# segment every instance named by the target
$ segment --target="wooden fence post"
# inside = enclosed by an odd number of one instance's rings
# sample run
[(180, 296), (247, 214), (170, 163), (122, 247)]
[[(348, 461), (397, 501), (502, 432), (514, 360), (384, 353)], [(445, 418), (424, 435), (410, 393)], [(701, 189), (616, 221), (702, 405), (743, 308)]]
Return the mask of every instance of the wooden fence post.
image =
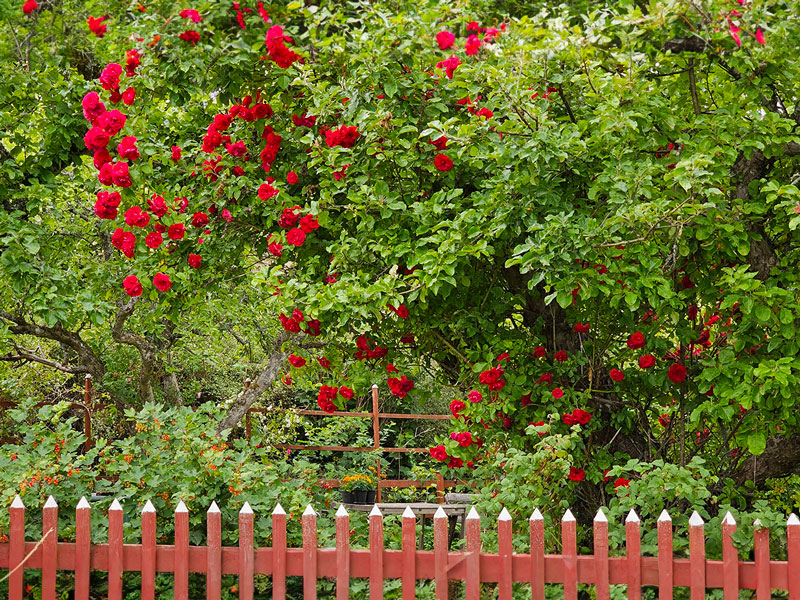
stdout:
[(594, 559), (596, 594), (597, 600), (610, 600), (609, 575), (609, 553), (608, 530), (608, 521), (602, 510), (598, 509), (594, 522), (593, 540), (594, 544)]
[(723, 594), (724, 600), (738, 600), (739, 594), (739, 589), (738, 564), (739, 562), (737, 550), (733, 544), (732, 535), (736, 530), (736, 523), (731, 513), (727, 512), (722, 522), (722, 549), (723, 571)]
[(174, 600), (188, 600), (189, 547), (189, 528), (188, 509), (182, 499), (175, 509), (174, 520), (175, 525), (174, 538)]
[(641, 600), (641, 547), (640, 520), (634, 509), (631, 509), (626, 519), (625, 525), (626, 529), (626, 549), (628, 573), (628, 598), (632, 600)]
[(316, 514), (310, 503), (305, 510), (302, 516), (303, 556), (303, 578), (304, 600), (316, 600), (317, 596), (317, 533)]
[(245, 502), (239, 513), (239, 596), (240, 600), (252, 600), (254, 592), (254, 555), (253, 540), (254, 516), (253, 511), (248, 502)]
[(530, 534), (530, 553), (531, 561), (530, 570), (531, 592), (532, 600), (545, 600), (544, 533), (544, 525), (543, 516), (537, 507), (532, 514), (529, 520)]
[(704, 600), (706, 593), (705, 566), (706, 568), (704, 530), (704, 524), (703, 520), (697, 511), (694, 511), (689, 520), (690, 554), (690, 594), (691, 600)]
[(792, 512), (787, 521), (787, 549), (788, 571), (788, 584), (789, 600), (800, 600), (800, 519)]
[(286, 513), (282, 506), (278, 503), (272, 513), (272, 534), (273, 556), (273, 600), (285, 600), (286, 594), (286, 548), (287, 544), (286, 523)]
[(207, 549), (206, 600), (220, 600), (221, 596), (222, 549), (221, 540), (221, 513), (219, 507), (213, 500), (207, 512), (206, 534), (207, 532)]
[(659, 600), (673, 600), (673, 539), (672, 522), (668, 512), (664, 509), (658, 519), (657, 524), (658, 549), (659, 595)]
[(155, 594), (156, 552), (156, 512), (152, 502), (148, 500), (142, 512), (142, 519), (141, 528), (142, 532), (141, 563), (141, 594), (142, 600), (154, 600)]
[(568, 508), (561, 520), (562, 546), (562, 553), (564, 567), (563, 571), (564, 577), (564, 596), (565, 600), (577, 600), (577, 584), (578, 580), (577, 559), (577, 540), (576, 521), (574, 516)]
[(349, 596), (350, 580), (350, 542), (349, 513), (341, 503), (336, 513), (336, 600), (348, 600)]
[(384, 567), (384, 540), (383, 517), (381, 512), (376, 503), (369, 515), (369, 537), (370, 559), (370, 600), (383, 600)]
[(74, 600), (89, 600), (90, 591), (91, 553), (91, 506), (84, 496), (80, 500), (76, 507), (75, 581)]
[(24, 570), (21, 566), (25, 557), (25, 507), (19, 495), (16, 495), (10, 507), (9, 550), (9, 567), (10, 571), (9, 584), (9, 600), (23, 600)]
[(123, 547), (123, 511), (119, 501), (115, 498), (109, 508), (108, 513), (108, 519), (109, 523), (108, 532), (108, 555), (109, 559), (108, 576), (108, 600), (122, 600)]
[(512, 579), (513, 557), (512, 522), (512, 517), (504, 506), (498, 518), (498, 550), (500, 558), (500, 580), (498, 586), (498, 600), (512, 600)]
[(56, 600), (56, 570), (58, 562), (57, 556), (58, 552), (58, 505), (52, 494), (46, 502), (43, 509), (42, 544), (42, 599), (47, 600)]
[(466, 538), (466, 569), (465, 596), (466, 600), (480, 600), (480, 583), (481, 579), (480, 562), (481, 541), (480, 536), (480, 517), (473, 505), (470, 510), (465, 520)]
[(415, 600), (416, 576), (416, 517), (409, 505), (406, 507), (402, 515), (402, 600)]
[(756, 587), (756, 596), (757, 600), (769, 600), (771, 596), (770, 557), (769, 540), (769, 530), (762, 526), (760, 519), (756, 519), (754, 523), (754, 555), (757, 580)]
[(440, 505), (433, 517), (434, 541), (434, 556), (435, 592), (436, 600), (448, 600), (448, 519), (446, 514)]

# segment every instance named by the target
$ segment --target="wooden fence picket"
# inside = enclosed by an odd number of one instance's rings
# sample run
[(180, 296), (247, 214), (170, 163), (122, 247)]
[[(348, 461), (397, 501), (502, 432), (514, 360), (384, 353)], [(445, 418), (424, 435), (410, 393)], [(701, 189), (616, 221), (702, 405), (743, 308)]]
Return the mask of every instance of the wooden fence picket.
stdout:
[(221, 513), (217, 503), (213, 501), (207, 512), (206, 535), (207, 533), (207, 554), (206, 562), (207, 566), (206, 579), (206, 600), (221, 600), (222, 558), (221, 529)]
[(594, 519), (594, 536), (593, 540), (594, 544), (594, 558), (595, 580), (597, 600), (610, 600), (609, 573), (609, 560), (608, 521), (601, 508)]
[(641, 600), (641, 543), (640, 520), (634, 509), (631, 509), (625, 521), (626, 537), (626, 547), (628, 578), (628, 587), (627, 592), (629, 600)]
[(562, 517), (561, 524), (563, 568), (563, 576), (564, 596), (565, 600), (577, 600), (578, 571), (577, 560), (577, 539), (576, 520), (569, 508)]
[(254, 513), (248, 502), (245, 502), (239, 513), (239, 600), (252, 600), (254, 593)]
[(691, 600), (704, 600), (706, 588), (705, 571), (706, 564), (705, 553), (704, 523), (697, 511), (694, 511), (689, 521), (690, 553), (690, 594)]
[(74, 600), (89, 600), (90, 590), (91, 556), (91, 507), (86, 498), (83, 496), (76, 507), (76, 524), (75, 573)]
[(659, 600), (673, 600), (673, 587), (674, 583), (673, 576), (673, 538), (672, 521), (667, 511), (663, 510), (657, 521), (658, 555), (658, 576)]

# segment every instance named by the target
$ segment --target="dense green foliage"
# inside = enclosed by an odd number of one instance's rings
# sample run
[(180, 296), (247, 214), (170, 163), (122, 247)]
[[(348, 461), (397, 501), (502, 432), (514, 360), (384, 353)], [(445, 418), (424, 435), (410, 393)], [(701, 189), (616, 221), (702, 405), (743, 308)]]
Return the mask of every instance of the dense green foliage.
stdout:
[[(795, 475), (800, 463), (798, 301), (800, 67), (794, 49), (800, 41), (800, 14), (794, 3), (666, 0), (589, 3), (353, 1), (176, 5), (165, 1), (107, 6), (50, 0), (29, 14), (0, 0), (4, 16), (0, 46), (0, 314), (4, 387), (10, 396), (62, 399), (89, 373), (109, 405), (108, 438), (122, 435), (124, 410), (193, 403), (195, 396), (217, 401), (216, 427), (243, 458), (250, 449), (234, 435), (243, 412), (256, 401), (335, 410), (362, 404), (376, 382), (386, 405), (398, 410), (438, 412), (450, 402), (452, 436), (441, 435), (430, 452), (448, 476), (475, 479), (491, 511), (503, 504), (524, 515), (536, 505), (557, 512), (574, 505), (584, 521), (604, 505), (617, 517), (633, 506), (651, 518), (667, 507), (715, 517), (720, 506), (759, 511), (763, 521), (797, 507)], [(118, 92), (136, 91), (112, 104), (112, 62), (122, 66)], [(107, 15), (103, 37), (90, 34), (86, 18)], [(174, 500), (183, 492), (177, 481), (152, 483)], [(108, 158), (96, 151), (101, 130), (111, 134)], [(121, 128), (104, 116), (115, 107), (127, 117)], [(138, 443), (133, 437), (109, 442), (109, 448)], [(120, 192), (118, 208), (108, 203), (107, 193)], [(255, 382), (240, 394), (245, 375)], [(397, 439), (414, 444), (407, 429)], [(203, 500), (220, 492), (210, 484)]]

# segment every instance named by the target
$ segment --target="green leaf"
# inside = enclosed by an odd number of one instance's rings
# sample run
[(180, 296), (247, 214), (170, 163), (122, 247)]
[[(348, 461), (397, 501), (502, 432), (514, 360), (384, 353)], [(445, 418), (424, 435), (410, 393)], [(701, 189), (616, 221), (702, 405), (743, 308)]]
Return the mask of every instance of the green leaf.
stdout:
[(766, 437), (764, 433), (760, 432), (753, 432), (748, 435), (747, 442), (749, 452), (754, 455), (760, 455), (766, 450)]

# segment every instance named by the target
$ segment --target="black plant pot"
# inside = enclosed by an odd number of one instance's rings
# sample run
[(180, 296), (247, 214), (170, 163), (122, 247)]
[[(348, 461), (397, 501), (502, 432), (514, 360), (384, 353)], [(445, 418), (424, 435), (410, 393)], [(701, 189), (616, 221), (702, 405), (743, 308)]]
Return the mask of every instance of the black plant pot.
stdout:
[(376, 491), (374, 490), (370, 490), (366, 492), (366, 498), (365, 503), (368, 504), (373, 504), (375, 503)]
[(352, 491), (341, 490), (341, 495), (342, 503), (349, 504), (355, 503), (354, 492)]
[(354, 502), (357, 504), (367, 504), (367, 494), (370, 493), (366, 490), (353, 490)]

